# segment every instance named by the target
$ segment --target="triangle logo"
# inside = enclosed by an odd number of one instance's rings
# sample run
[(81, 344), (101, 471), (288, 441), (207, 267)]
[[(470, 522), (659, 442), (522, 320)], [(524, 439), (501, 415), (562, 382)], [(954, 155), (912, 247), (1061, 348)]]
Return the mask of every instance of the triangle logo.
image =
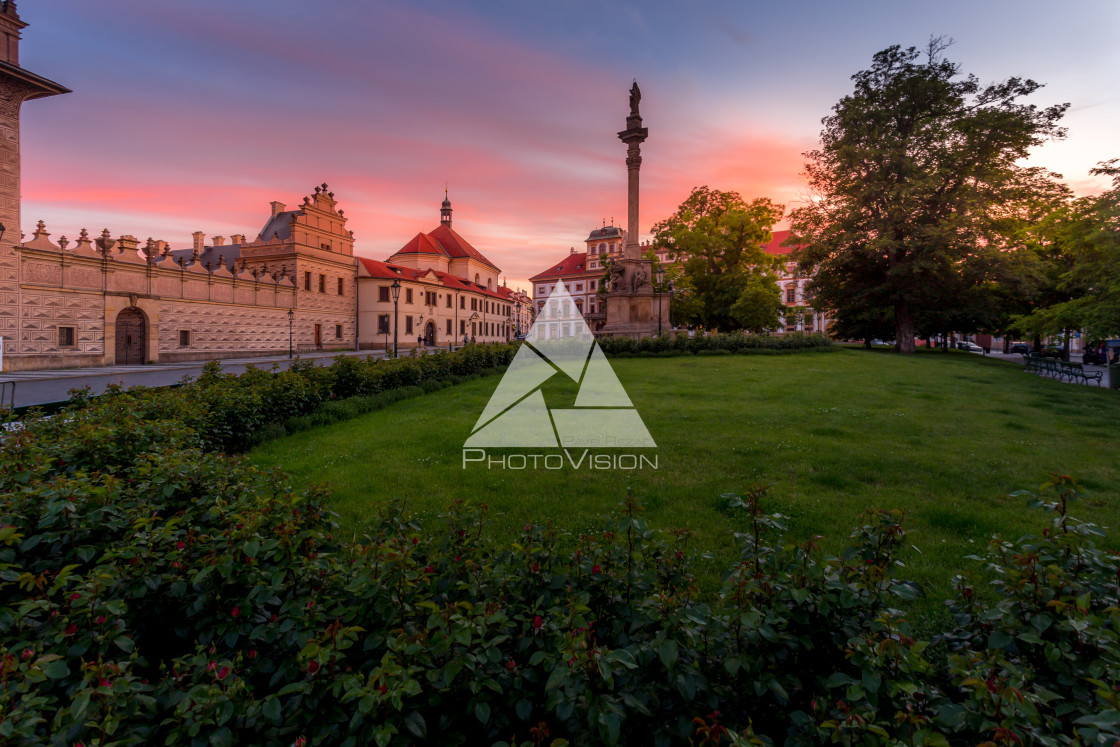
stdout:
[[(549, 297), (513, 360), (463, 446), (475, 448), (524, 447), (657, 447), (653, 439), (583, 318), (581, 311), (560, 282)], [(540, 387), (556, 374), (563, 374), (580, 385), (573, 408), (548, 409)]]

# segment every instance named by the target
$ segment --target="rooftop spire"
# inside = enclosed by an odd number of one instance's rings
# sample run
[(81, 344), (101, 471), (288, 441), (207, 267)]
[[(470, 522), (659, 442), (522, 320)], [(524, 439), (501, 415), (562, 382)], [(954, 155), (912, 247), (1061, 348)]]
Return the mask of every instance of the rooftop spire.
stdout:
[(445, 186), (445, 197), (441, 207), (441, 225), (445, 225), (450, 228), (452, 221), (452, 208), (448, 196), (448, 191)]

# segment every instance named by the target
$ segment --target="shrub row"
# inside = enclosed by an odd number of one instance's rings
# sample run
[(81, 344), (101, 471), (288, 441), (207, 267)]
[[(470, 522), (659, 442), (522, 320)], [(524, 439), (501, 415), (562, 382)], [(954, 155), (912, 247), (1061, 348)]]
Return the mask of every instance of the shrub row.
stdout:
[(632, 496), (600, 530), (566, 544), (551, 526), (528, 525), (516, 543), (493, 544), (483, 530), (485, 508), (455, 503), (432, 532), (392, 507), (362, 542), (344, 542), (318, 494), (297, 495), (279, 478), (194, 448), (169, 447), (191, 437), (185, 430), (143, 433), (156, 437), (123, 462), (93, 472), (73, 468), (59, 442), (39, 438), (35, 424), (4, 442), (0, 474), (4, 515), (0, 544), (0, 735), (9, 744), (190, 744), (403, 745), (425, 740), (445, 744), (914, 744), (1110, 744), (1120, 737), (1118, 558), (1093, 546), (1095, 528), (1068, 517), (1069, 486), (1059, 480), (1054, 523), (1038, 537), (993, 541), (982, 572), (997, 594), (995, 604), (982, 604), (975, 579), (958, 578), (950, 628), (931, 642), (917, 639), (897, 605), (922, 591), (895, 576), (905, 536), (899, 512), (871, 511), (840, 557), (823, 557), (811, 542), (794, 546), (783, 541), (784, 517), (764, 512), (762, 491), (725, 498), (732, 510), (745, 512), (748, 526), (715, 604), (698, 596), (690, 565), (690, 533), (651, 531)]
[(651, 337), (637, 339), (620, 337), (604, 338), (598, 342), (607, 355), (638, 355), (709, 354), (705, 351), (724, 351), (736, 353), (770, 354), (814, 350), (827, 350), (832, 348), (832, 342), (826, 335), (794, 333), (776, 336), (736, 333), (719, 333), (715, 334), (699, 334), (691, 338), (686, 335)]
[(132, 411), (122, 413), (107, 401), (125, 395), (121, 388), (110, 388), (108, 396), (90, 397), (87, 391), (72, 391), (72, 408), (64, 420), (72, 419), (79, 410), (83, 419), (102, 419), (105, 433), (121, 425), (116, 417), (152, 422), (172, 418), (193, 432), (201, 449), (229, 453), (239, 453), (283, 431), (301, 430), (383, 407), (399, 399), (486, 373), (504, 370), (516, 352), (517, 344), (469, 345), (457, 351), (389, 359), (338, 356), (330, 366), (318, 366), (310, 361), (297, 361), (285, 371), (250, 368), (243, 374), (225, 373), (216, 361), (205, 365), (198, 379), (183, 387), (146, 391), (142, 388), (132, 388), (125, 402)]

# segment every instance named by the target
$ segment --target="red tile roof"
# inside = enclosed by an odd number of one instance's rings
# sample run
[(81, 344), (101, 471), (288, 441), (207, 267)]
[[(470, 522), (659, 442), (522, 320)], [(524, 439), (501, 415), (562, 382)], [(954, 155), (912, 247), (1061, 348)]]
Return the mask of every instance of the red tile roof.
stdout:
[(472, 258), (498, 271), (498, 268), (468, 242), (447, 225), (442, 223), (438, 227), (427, 234), (419, 233), (396, 253), (401, 254), (409, 254), (414, 253), (442, 255), (452, 259), (463, 258)]
[(513, 291), (507, 287), (499, 287), (496, 291), (488, 289), (483, 285), (443, 272), (427, 268), (423, 269), (411, 268), (359, 256), (360, 261), (371, 277), (386, 279), (399, 279), (415, 282), (436, 284), (454, 290), (464, 290), (508, 301)]
[(567, 255), (561, 262), (553, 265), (547, 270), (530, 278), (531, 283), (540, 280), (568, 276), (589, 274), (596, 275), (602, 274), (602, 270), (587, 270), (587, 252), (582, 252)]
[(764, 252), (773, 255), (787, 255), (793, 252), (801, 246), (799, 245), (791, 245), (785, 246), (781, 245), (789, 238), (790, 230), (773, 231), (772, 240), (763, 247)]

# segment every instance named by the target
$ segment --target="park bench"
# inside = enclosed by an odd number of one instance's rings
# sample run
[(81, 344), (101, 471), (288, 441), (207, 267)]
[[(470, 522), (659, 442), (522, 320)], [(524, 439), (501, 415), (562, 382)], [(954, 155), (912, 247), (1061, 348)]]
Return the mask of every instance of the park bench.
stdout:
[(1026, 371), (1053, 378), (1070, 382), (1080, 380), (1086, 382), (1095, 381), (1098, 386), (1102, 386), (1102, 372), (1086, 372), (1081, 365), (1056, 359), (1044, 358), (1032, 353), (1023, 356)]

